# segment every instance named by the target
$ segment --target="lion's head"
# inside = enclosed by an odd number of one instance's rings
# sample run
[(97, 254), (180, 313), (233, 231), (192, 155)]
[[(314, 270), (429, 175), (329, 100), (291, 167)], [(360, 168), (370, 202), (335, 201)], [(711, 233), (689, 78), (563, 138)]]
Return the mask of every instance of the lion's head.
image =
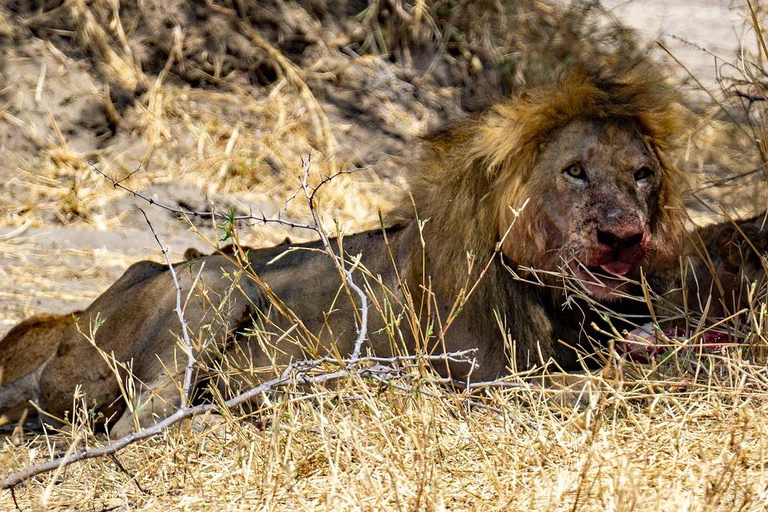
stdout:
[[(411, 190), (420, 216), (429, 219), (425, 234), (432, 259), (444, 260), (434, 268), (462, 270), (456, 263), (466, 259), (467, 250), (479, 255), (488, 254), (503, 237), (502, 252), (513, 265), (552, 271), (565, 270), (582, 281), (585, 290), (598, 300), (611, 299), (626, 286), (626, 277), (639, 278), (641, 266), (647, 270), (666, 266), (674, 261), (681, 248), (684, 210), (678, 189), (682, 176), (664, 157), (679, 126), (680, 109), (673, 92), (652, 67), (643, 62), (593, 72), (582, 68), (567, 73), (550, 85), (530, 89), (458, 125), (426, 139), (427, 155)], [(528, 202), (519, 217), (513, 210)], [(450, 282), (460, 282), (459, 276), (446, 276)]]
[[(599, 120), (587, 118), (573, 120), (556, 132), (548, 145), (541, 150), (531, 171), (531, 178), (525, 188), (530, 198), (521, 218), (516, 220), (508, 208), (498, 212), (500, 230), (512, 225), (511, 232), (504, 241), (504, 252), (510, 260), (520, 265), (550, 270), (561, 267), (577, 278), (584, 288), (597, 299), (609, 298), (613, 293), (626, 287), (626, 277), (638, 278), (641, 265), (658, 264), (655, 260), (674, 254), (675, 241), (660, 237), (658, 225), (668, 222), (670, 202), (666, 169), (649, 139), (643, 135), (642, 128), (633, 120)], [(520, 187), (512, 180), (511, 184), (499, 183), (500, 203), (519, 204)]]

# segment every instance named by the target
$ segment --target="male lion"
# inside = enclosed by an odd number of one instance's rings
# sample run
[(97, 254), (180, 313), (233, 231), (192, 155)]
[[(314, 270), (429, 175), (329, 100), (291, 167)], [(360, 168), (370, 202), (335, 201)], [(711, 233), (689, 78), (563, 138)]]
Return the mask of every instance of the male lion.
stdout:
[[(577, 349), (591, 351), (592, 315), (588, 307), (564, 308), (563, 280), (554, 274), (561, 271), (582, 282), (583, 292), (619, 311), (626, 308), (622, 296), (631, 289), (627, 280), (663, 270), (677, 259), (683, 234), (681, 198), (676, 188), (681, 178), (664, 156), (677, 127), (675, 96), (650, 66), (642, 63), (610, 69), (571, 71), (549, 85), (529, 89), (424, 140), (422, 158), (414, 164), (410, 198), (390, 218), (391, 227), (331, 240), (333, 248), (343, 252), (358, 284), (367, 286), (372, 305), (366, 349), (382, 356), (413, 350), (448, 352), (476, 348), (474, 364), (446, 361), (435, 365), (437, 371), (458, 379), (492, 380), (513, 367), (524, 368), (551, 361), (568, 370), (578, 365)], [(180, 404), (180, 382), (185, 366), (173, 279), (166, 266), (142, 261), (134, 265), (86, 310), (66, 317), (27, 319), (0, 341), (0, 360), (7, 382), (0, 392), (0, 410), (14, 420), (29, 399), (54, 417), (61, 417), (72, 407), (74, 387), (80, 386), (86, 401), (108, 417), (119, 418), (111, 432), (118, 436), (168, 415)], [(307, 356), (352, 353), (359, 316), (356, 298), (342, 287), (341, 274), (318, 242), (248, 251), (246, 274), (229, 254), (214, 254), (174, 265), (187, 303), (184, 312), (201, 358), (206, 365), (234, 346), (257, 369)], [(511, 275), (528, 267), (551, 272), (542, 285), (530, 284)], [(131, 381), (122, 384), (109, 364), (110, 356), (131, 369)], [(281, 333), (290, 331), (305, 338), (303, 346), (282, 341)], [(128, 405), (121, 398), (121, 385), (137, 389), (136, 399)], [(509, 332), (515, 348), (506, 347), (500, 328)], [(407, 324), (412, 315), (421, 315), (421, 321)], [(31, 343), (37, 355), (28, 358)], [(361, 255), (357, 266), (348, 262)]]

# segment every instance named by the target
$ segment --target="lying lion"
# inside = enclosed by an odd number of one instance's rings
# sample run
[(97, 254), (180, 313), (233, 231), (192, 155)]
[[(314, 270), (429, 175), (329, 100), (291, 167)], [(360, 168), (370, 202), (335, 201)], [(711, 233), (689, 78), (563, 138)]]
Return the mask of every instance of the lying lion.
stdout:
[[(423, 140), (423, 156), (413, 164), (410, 197), (389, 219), (390, 227), (331, 240), (331, 246), (344, 254), (355, 281), (368, 289), (371, 304), (365, 349), (382, 356), (418, 350), (443, 353), (476, 348), (474, 363), (447, 361), (434, 365), (437, 371), (457, 379), (491, 380), (510, 371), (552, 361), (566, 370), (578, 367), (578, 351), (591, 353), (594, 333), (589, 326), (599, 317), (587, 307), (564, 307), (566, 284), (619, 312), (637, 310), (637, 303), (623, 299), (641, 275), (660, 276), (675, 267), (684, 236), (683, 207), (678, 186), (684, 179), (665, 157), (679, 125), (674, 93), (648, 65), (636, 64), (617, 69), (575, 70), (549, 85), (527, 90)], [(0, 392), (0, 413), (16, 421), (31, 401), (54, 417), (63, 417), (72, 407), (74, 389), (79, 385), (86, 401), (107, 417), (117, 418), (110, 432), (119, 436), (169, 415), (180, 403), (180, 386), (186, 362), (176, 307), (177, 293), (168, 266), (142, 261), (134, 265), (84, 311), (65, 316), (30, 318), (12, 329), (0, 343), (0, 361), (5, 383)], [(360, 318), (357, 299), (343, 285), (343, 278), (320, 242), (251, 250), (239, 264), (231, 253), (203, 256), (174, 265), (186, 302), (184, 313), (202, 365), (213, 365), (217, 357), (234, 350), (254, 368), (266, 369), (304, 357), (351, 354)], [(137, 392), (129, 405), (122, 398), (121, 388), (130, 384)], [(116, 378), (115, 369), (130, 370), (130, 383)], [(502, 329), (507, 331), (515, 349), (505, 345)], [(286, 331), (303, 342), (284, 341)], [(512, 272), (532, 278), (518, 280)], [(532, 275), (528, 268), (545, 271)]]

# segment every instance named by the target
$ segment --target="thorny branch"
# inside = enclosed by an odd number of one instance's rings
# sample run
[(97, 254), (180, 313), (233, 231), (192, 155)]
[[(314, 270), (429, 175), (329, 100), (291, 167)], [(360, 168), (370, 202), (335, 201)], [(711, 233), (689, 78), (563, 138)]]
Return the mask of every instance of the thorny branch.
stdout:
[(176, 306), (175, 310), (180, 322), (182, 329), (182, 334), (187, 354), (187, 364), (185, 370), (181, 400), (181, 408), (186, 407), (192, 385), (192, 378), (196, 361), (193, 346), (189, 335), (187, 322), (184, 316), (182, 305), (182, 292), (180, 284), (169, 254), (169, 249), (160, 240), (144, 210), (139, 208), (146, 221), (153, 236), (160, 247), (171, 274), (176, 291)]
[[(243, 222), (251, 221), (255, 223), (268, 224), (276, 224), (291, 228), (314, 231), (318, 231), (315, 225), (284, 219), (285, 207), (281, 210), (276, 218), (267, 217), (263, 212), (237, 215), (232, 215), (215, 210), (207, 211), (201, 211), (167, 205), (159, 202), (135, 189), (128, 187), (123, 183), (142, 169), (140, 167), (120, 179), (108, 175), (93, 164), (92, 170), (111, 183), (113, 187), (125, 191), (135, 197), (144, 201), (149, 204), (175, 214), (195, 218)], [(368, 168), (357, 168), (348, 170), (343, 170), (323, 178), (317, 186), (312, 188), (316, 192), (321, 187), (336, 177), (342, 174), (349, 174), (361, 171)], [(285, 202), (289, 202), (297, 195), (295, 194)]]
[(360, 323), (357, 329), (357, 336), (352, 355), (352, 361), (359, 359), (363, 345), (367, 337), (368, 313), (369, 307), (367, 294), (354, 282), (352, 273), (355, 267), (347, 268), (343, 263), (342, 256), (337, 255), (331, 247), (327, 236), (322, 227), (320, 219), (315, 206), (315, 195), (320, 188), (338, 174), (324, 179), (315, 187), (308, 186), (309, 168), (312, 155), (308, 155), (307, 159), (302, 161), (303, 175), (301, 183), (301, 187), (304, 193), (308, 208), (312, 216), (314, 229), (319, 236), (324, 248), (332, 259), (337, 269), (341, 272), (348, 287), (354, 291), (360, 300)]
[(93, 164), (92, 168), (95, 172), (107, 180), (112, 183), (113, 188), (121, 189), (142, 200), (149, 204), (178, 215), (216, 220), (217, 219), (233, 221), (254, 221), (265, 224), (278, 224), (293, 228), (310, 230), (314, 231), (314, 226), (308, 224), (291, 221), (281, 217), (275, 218), (269, 218), (262, 212), (258, 214), (251, 213), (247, 215), (236, 215), (232, 216), (214, 210), (210, 211), (200, 211), (184, 208), (175, 207), (161, 203), (142, 193), (123, 184), (128, 178), (136, 173), (139, 169), (131, 172), (125, 177), (120, 180), (108, 175)]

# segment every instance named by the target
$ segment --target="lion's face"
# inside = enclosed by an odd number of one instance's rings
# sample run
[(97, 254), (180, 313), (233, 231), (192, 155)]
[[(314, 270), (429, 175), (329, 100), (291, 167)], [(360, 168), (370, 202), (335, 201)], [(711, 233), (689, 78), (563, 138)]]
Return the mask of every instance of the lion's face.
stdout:
[(530, 233), (542, 240), (539, 255), (528, 262), (533, 267), (548, 270), (563, 269), (576, 278), (590, 295), (599, 300), (612, 299), (627, 286), (626, 278), (638, 278), (640, 265), (650, 257), (654, 247), (653, 221), (657, 211), (663, 179), (661, 163), (634, 123), (608, 122), (589, 120), (575, 120), (559, 130), (542, 150), (529, 177), (529, 189), (533, 201), (539, 203), (533, 210), (541, 218), (529, 219), (541, 233)]

